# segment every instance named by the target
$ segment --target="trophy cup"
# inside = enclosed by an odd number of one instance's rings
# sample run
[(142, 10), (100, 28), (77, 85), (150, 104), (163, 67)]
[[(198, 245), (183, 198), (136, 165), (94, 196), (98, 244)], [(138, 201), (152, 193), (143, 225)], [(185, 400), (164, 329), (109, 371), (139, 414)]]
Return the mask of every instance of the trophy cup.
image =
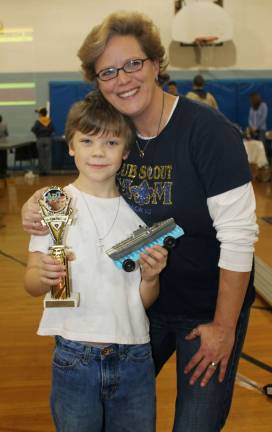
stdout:
[(71, 215), (73, 211), (70, 206), (71, 200), (64, 191), (63, 189), (57, 186), (52, 186), (44, 192), (41, 200), (39, 200), (40, 212), (42, 216), (42, 225), (48, 227), (54, 242), (53, 246), (49, 248), (49, 254), (56, 260), (65, 266), (66, 274), (57, 285), (52, 286), (50, 292), (47, 293), (44, 299), (44, 308), (65, 307), (77, 307), (79, 304), (79, 293), (72, 293), (69, 277), (68, 266), (68, 261), (66, 253), (66, 248), (62, 243), (62, 241), (66, 225), (70, 225), (72, 221)]

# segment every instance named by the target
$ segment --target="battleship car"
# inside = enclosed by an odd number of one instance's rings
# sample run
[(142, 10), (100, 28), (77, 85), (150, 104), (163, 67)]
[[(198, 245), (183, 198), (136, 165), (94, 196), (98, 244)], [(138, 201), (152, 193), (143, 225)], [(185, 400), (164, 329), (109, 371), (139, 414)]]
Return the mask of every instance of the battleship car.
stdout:
[(114, 262), (117, 267), (126, 271), (127, 272), (131, 272), (136, 268), (136, 264), (140, 257), (140, 254), (145, 251), (146, 247), (150, 247), (154, 245), (159, 245), (164, 247), (169, 250), (175, 246), (176, 239), (184, 234), (183, 228), (176, 224), (173, 218), (153, 224), (151, 227), (147, 226), (141, 226), (136, 230), (126, 239), (116, 244), (105, 252)]

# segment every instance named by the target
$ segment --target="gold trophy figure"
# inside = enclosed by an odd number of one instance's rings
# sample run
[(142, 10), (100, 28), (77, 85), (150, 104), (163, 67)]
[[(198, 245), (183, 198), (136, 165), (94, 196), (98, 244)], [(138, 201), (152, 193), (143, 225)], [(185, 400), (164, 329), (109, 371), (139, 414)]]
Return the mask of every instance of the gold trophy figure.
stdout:
[(68, 266), (68, 261), (66, 253), (66, 248), (62, 243), (62, 241), (66, 225), (70, 225), (72, 221), (72, 217), (71, 216), (73, 211), (70, 206), (71, 200), (64, 191), (63, 189), (57, 186), (52, 186), (44, 192), (41, 200), (39, 200), (40, 212), (42, 216), (42, 225), (48, 227), (54, 242), (53, 246), (49, 248), (49, 254), (65, 266), (66, 270), (66, 276), (62, 278), (59, 284), (51, 287), (51, 292), (47, 293), (44, 300), (44, 308), (61, 307), (77, 307), (79, 304), (79, 293), (72, 293), (70, 285)]

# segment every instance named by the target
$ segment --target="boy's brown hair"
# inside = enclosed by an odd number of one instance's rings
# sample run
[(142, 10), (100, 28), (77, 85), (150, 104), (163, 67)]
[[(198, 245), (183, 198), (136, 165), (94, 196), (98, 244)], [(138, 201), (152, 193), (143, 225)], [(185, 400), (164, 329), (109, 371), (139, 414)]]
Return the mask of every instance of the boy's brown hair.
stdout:
[(124, 136), (126, 144), (126, 151), (130, 150), (135, 141), (135, 127), (130, 119), (116, 110), (103, 96), (98, 90), (94, 90), (87, 95), (84, 100), (75, 103), (71, 108), (68, 114), (65, 130), (65, 135), (68, 145), (71, 146), (74, 135), (77, 130), (84, 134), (99, 135), (106, 135), (111, 132), (115, 137)]

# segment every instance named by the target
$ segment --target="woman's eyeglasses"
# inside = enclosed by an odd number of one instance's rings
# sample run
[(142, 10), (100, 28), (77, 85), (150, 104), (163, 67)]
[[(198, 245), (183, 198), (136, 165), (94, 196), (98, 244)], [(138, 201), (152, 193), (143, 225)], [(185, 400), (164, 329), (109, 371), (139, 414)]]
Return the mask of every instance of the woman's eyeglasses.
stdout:
[(143, 67), (144, 62), (150, 58), (145, 58), (143, 59), (132, 59), (128, 61), (121, 67), (120, 68), (110, 67), (102, 70), (96, 74), (96, 77), (102, 81), (107, 81), (116, 78), (118, 75), (120, 70), (122, 70), (127, 73), (131, 73), (135, 72), (140, 71)]

